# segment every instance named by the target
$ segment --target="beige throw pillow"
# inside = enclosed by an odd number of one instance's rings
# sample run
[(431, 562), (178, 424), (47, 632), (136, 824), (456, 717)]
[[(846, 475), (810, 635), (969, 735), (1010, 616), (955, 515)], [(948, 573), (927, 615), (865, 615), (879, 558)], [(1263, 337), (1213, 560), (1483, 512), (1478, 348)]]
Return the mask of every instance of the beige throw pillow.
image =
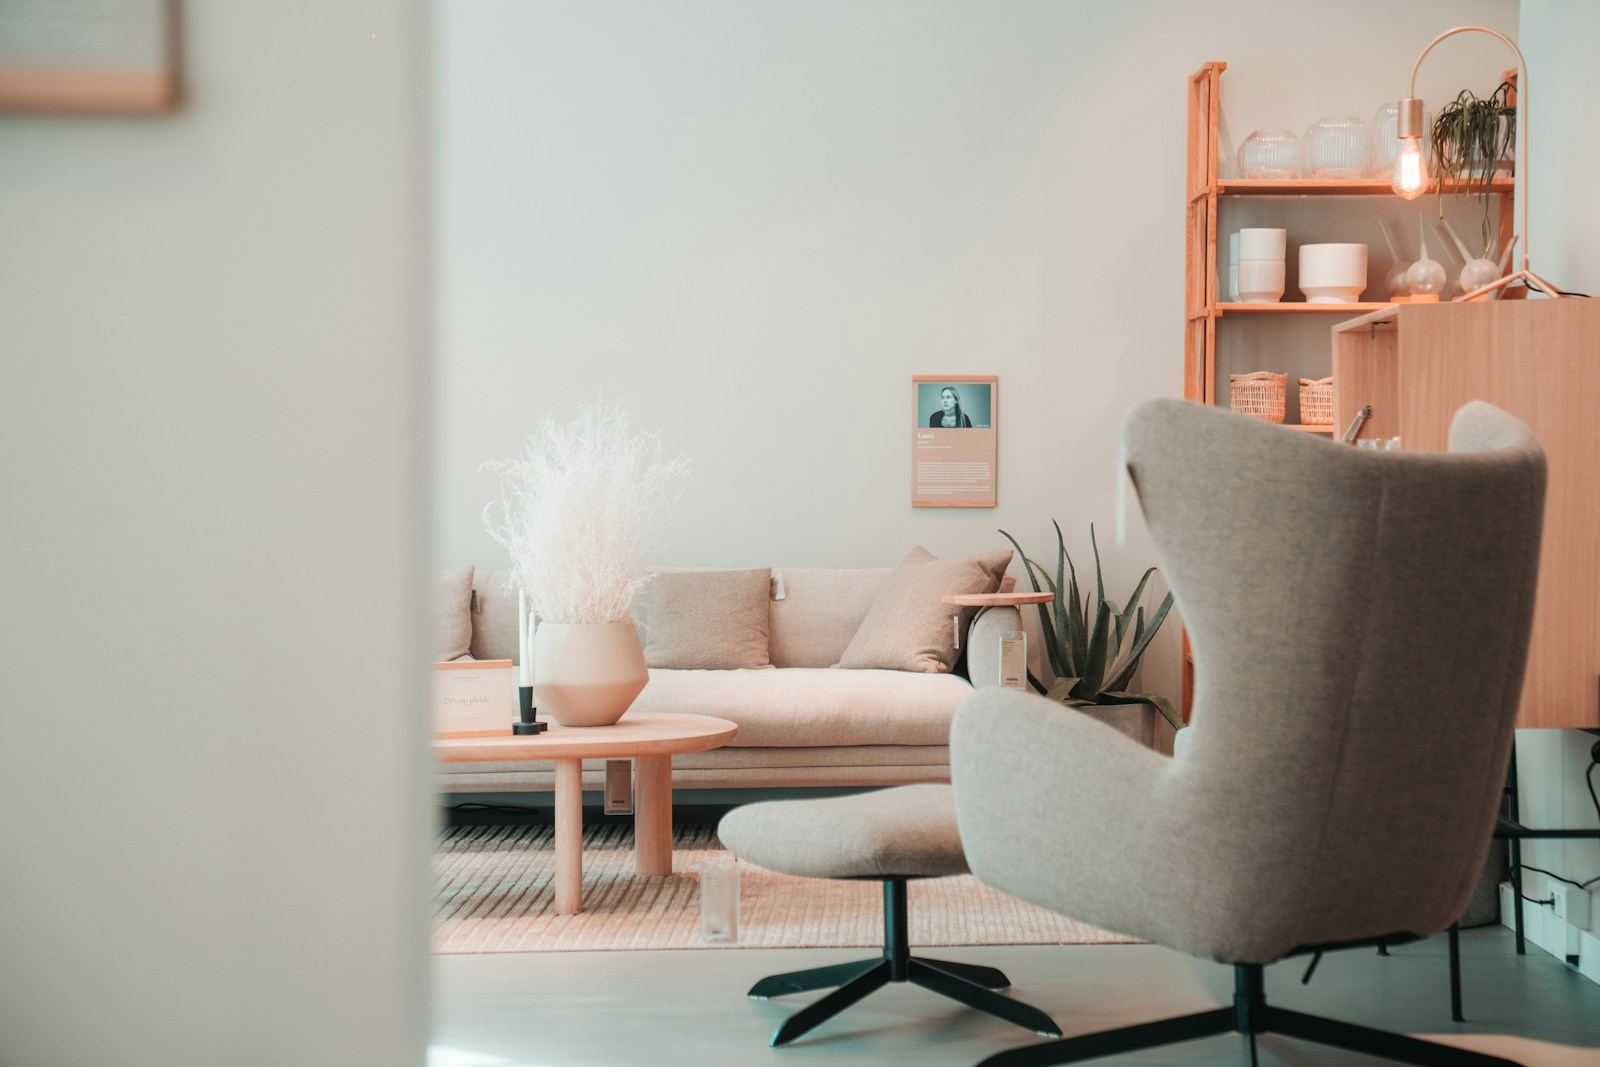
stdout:
[(459, 570), (437, 572), (434, 593), (434, 662), (446, 662), (460, 658), (468, 653), (472, 636), (471, 603), (474, 566), (469, 566)]
[(958, 658), (951, 617), (960, 612), (963, 631), (976, 609), (953, 607), (940, 602), (941, 595), (997, 592), (1013, 554), (1009, 549), (964, 559), (939, 559), (919, 546), (911, 551), (891, 573), (837, 666), (852, 669), (890, 669), (934, 673), (952, 672)]
[(645, 584), (637, 600), (636, 613), (647, 665), (652, 668), (689, 669), (745, 669), (768, 667), (770, 568), (739, 570), (669, 570), (656, 573)]

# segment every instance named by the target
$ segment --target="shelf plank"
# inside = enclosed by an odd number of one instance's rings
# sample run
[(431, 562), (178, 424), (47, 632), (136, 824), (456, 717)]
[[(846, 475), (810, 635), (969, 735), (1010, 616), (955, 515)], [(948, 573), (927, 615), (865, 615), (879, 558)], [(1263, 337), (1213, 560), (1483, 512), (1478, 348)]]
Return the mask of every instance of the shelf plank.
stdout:
[(1369, 312), (1386, 310), (1395, 305), (1387, 302), (1323, 303), (1313, 304), (1302, 301), (1262, 303), (1225, 302), (1215, 305), (1218, 315), (1235, 313), (1254, 314), (1321, 314), (1336, 313), (1353, 316)]
[[(1389, 179), (1368, 178), (1356, 179), (1226, 179), (1216, 182), (1218, 195), (1394, 195)], [(1515, 179), (1511, 177), (1495, 178), (1490, 187), (1492, 193), (1511, 194), (1515, 189)], [(1435, 189), (1424, 195), (1435, 195)]]

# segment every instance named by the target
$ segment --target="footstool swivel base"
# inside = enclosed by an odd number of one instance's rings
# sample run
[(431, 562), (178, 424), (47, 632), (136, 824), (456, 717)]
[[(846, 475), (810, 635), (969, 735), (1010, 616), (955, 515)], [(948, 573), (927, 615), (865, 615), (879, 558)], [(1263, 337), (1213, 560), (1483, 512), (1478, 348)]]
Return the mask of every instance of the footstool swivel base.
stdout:
[(771, 1040), (771, 1046), (784, 1046), (890, 982), (909, 982), (1047, 1037), (1060, 1037), (1061, 1031), (1051, 1018), (1038, 1009), (993, 992), (1011, 985), (1006, 975), (996, 968), (910, 956), (907, 928), (906, 877), (883, 879), (885, 944), (882, 957), (770, 976), (754, 984), (747, 996), (760, 999), (832, 987), (835, 991), (795, 1013), (778, 1028)]

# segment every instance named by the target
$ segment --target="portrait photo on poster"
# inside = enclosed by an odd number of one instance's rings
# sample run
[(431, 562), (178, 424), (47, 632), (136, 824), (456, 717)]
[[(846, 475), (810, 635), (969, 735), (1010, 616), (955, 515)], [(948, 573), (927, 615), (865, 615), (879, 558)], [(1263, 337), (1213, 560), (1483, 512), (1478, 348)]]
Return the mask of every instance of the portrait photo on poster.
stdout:
[(964, 429), (990, 429), (993, 385), (991, 381), (950, 380), (943, 382), (929, 379), (917, 381), (918, 409), (925, 417), (921, 425), (931, 428)]
[(912, 505), (918, 507), (995, 507), (997, 503), (997, 378), (993, 376), (959, 375), (918, 375), (913, 377)]

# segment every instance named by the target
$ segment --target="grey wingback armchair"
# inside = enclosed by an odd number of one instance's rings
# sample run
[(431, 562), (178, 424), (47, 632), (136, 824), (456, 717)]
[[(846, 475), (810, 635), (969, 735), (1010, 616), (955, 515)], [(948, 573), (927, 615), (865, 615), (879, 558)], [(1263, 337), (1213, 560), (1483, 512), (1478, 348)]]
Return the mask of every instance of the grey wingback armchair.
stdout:
[(1414, 1063), (1509, 1062), (1266, 1005), (1261, 966), (1293, 954), (1430, 936), (1459, 917), (1486, 858), (1512, 736), (1534, 599), (1545, 479), (1543, 454), (1525, 425), (1487, 404), (1467, 405), (1452, 424), (1449, 453), (1376, 452), (1342, 447), (1195, 404), (1155, 400), (1132, 412), (1124, 429), (1124, 448), (1157, 553), (1190, 634), (1196, 677), (1190, 732), (1179, 758), (1161, 756), (1082, 715), (1029, 694), (990, 689), (966, 699), (952, 724), (952, 774), (960, 832), (970, 866), (982, 881), (1083, 921), (1237, 967), (1235, 1007), (1010, 1051), (984, 1062), (1007, 1067), (1059, 1063), (1236, 1030), (1251, 1036), (1269, 1030)]

